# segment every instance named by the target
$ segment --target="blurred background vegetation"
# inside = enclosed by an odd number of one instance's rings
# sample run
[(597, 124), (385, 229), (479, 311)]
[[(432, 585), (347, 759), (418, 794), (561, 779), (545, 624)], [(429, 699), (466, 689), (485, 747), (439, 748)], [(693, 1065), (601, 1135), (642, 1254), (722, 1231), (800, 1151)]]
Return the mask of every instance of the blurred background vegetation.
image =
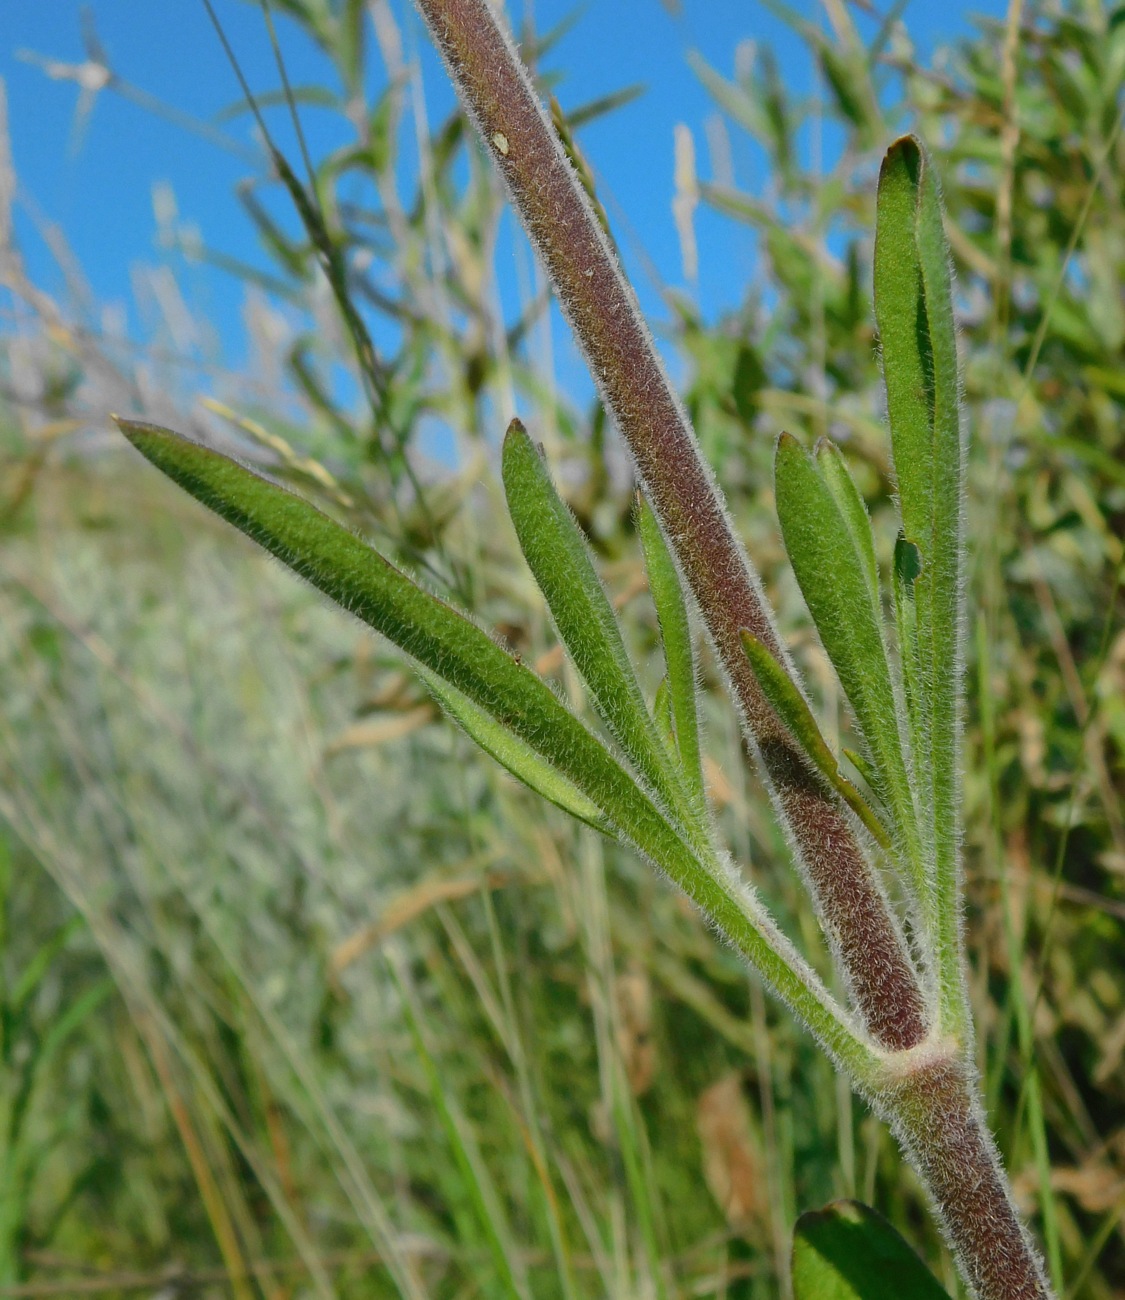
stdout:
[[(204, 408), (187, 393), (176, 360), (188, 308), (167, 285), (158, 330), (141, 351), (122, 344), (78, 291), (51, 296), (29, 280), (12, 229), (13, 174), (0, 158), (0, 863), (0, 1296), (774, 1297), (785, 1294), (788, 1241), (797, 1212), (840, 1195), (860, 1196), (893, 1218), (957, 1295), (952, 1267), (891, 1141), (760, 986), (649, 871), (515, 786), (447, 725), (397, 658), (112, 443), (105, 413), (139, 414), (232, 448), (313, 496), (477, 615), (577, 696), (505, 518), (494, 466), (505, 415), (518, 405), (566, 486), (643, 660), (656, 642), (632, 521), (630, 472), (602, 411), (554, 379), (551, 309), (540, 277), (504, 312), (494, 270), (504, 195), (459, 116), (428, 124), (418, 114), (391, 7), (343, 0), (277, 2), (334, 63), (336, 83), (298, 92), (349, 127), (350, 145), (311, 162), (312, 235), (278, 215), (277, 186), (263, 167), (240, 191), (274, 266), (249, 285), (254, 356)], [(675, 216), (689, 274), (694, 212), (707, 204), (753, 229), (759, 266), (737, 313), (706, 321), (687, 294), (667, 290), (663, 345), (678, 358), (688, 407), (832, 735), (847, 727), (778, 540), (769, 487), (778, 430), (839, 439), (864, 487), (883, 547), (892, 546), (890, 473), (869, 288), (875, 172), (892, 134), (917, 129), (939, 162), (956, 271), (970, 452), (965, 864), (979, 1055), (994, 1130), (1065, 1296), (1125, 1297), (1125, 406), (1125, 5), (1033, 0), (921, 67), (898, 16), (825, 0), (818, 23), (788, 15), (819, 65), (822, 95), (796, 100), (768, 48), (747, 42), (721, 68), (695, 63), (717, 106), (704, 151), (678, 140)], [(820, 961), (819, 937), (707, 662), (708, 783), (731, 847), (791, 933)], [(746, 193), (723, 160), (741, 136), (765, 152), (768, 182)], [(569, 133), (618, 100), (556, 109)], [(405, 134), (420, 139), (421, 171), (402, 165)], [(369, 103), (370, 65), (382, 62), (386, 90)], [(808, 139), (824, 139), (832, 166), (809, 163)], [(522, 32), (533, 65), (553, 37)]]

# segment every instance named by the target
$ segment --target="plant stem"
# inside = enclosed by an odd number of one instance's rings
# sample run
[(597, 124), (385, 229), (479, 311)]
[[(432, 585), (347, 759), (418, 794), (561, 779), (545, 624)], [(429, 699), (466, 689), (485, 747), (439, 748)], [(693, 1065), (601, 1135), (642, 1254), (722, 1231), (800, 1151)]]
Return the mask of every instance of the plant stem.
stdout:
[(958, 1058), (939, 1054), (908, 1074), (880, 1096), (880, 1102), (899, 1140), (926, 1187), (965, 1277), (980, 1300), (1050, 1300), (1051, 1292), (1040, 1259), (1014, 1205), (1000, 1159), (985, 1123), (972, 1070)]
[(847, 813), (766, 702), (743, 651), (739, 633), (749, 629), (785, 667), (789, 663), (759, 590), (757, 579), (726, 515), (720, 494), (700, 455), (688, 419), (665, 374), (653, 342), (584, 189), (568, 161), (507, 34), (499, 26), (486, 0), (416, 0), (468, 109), (509, 186), (524, 223), (543, 258), (605, 402), (630, 447), (646, 491), (691, 590), (734, 691), (751, 745), (758, 755), (775, 805), (790, 831), (829, 936), (870, 1033), (884, 1047), (896, 1051), (916, 1046), (926, 1035), (927, 1015), (920, 982), (886, 897), (865, 858)]

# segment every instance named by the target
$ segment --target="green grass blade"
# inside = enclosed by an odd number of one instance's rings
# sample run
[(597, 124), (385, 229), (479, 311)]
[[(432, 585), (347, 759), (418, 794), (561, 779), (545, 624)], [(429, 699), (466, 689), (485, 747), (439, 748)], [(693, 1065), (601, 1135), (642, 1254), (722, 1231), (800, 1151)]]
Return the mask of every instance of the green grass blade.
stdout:
[[(472, 1209), (472, 1218), (466, 1216), (461, 1231), (470, 1238), (474, 1221), (492, 1260), (502, 1293), (517, 1300), (530, 1300), (527, 1282), (513, 1236), (494, 1181), (484, 1161), (472, 1127), (455, 1098), (428, 1046), (422, 1024), (423, 1011), (403, 969), (392, 960), (391, 969), (400, 994), (415, 1051), (422, 1066), (432, 1101), (451, 1151), (465, 1197)], [(471, 1268), (474, 1243), (471, 1239), (464, 1242)]]
[(638, 496), (638, 524), (650, 590), (660, 626), (676, 745), (690, 792), (702, 808), (705, 804), (699, 732), (695, 657), (687, 606), (678, 572), (655, 515), (643, 496)]
[(55, 961), (77, 931), (83, 927), (85, 921), (77, 914), (59, 927), (37, 950), (13, 983), (8, 999), (9, 1014), (16, 1018), (22, 1017), (28, 1003), (34, 995)]
[(912, 707), (912, 737), (918, 785), (928, 809), (935, 867), (935, 908), (942, 928), (937, 937), (945, 1028), (961, 1029), (966, 1012), (962, 995), (958, 849), (958, 727), (961, 662), (960, 589), (964, 457), (960, 427), (958, 370), (949, 263), (938, 184), (931, 160), (915, 137), (904, 137), (891, 146), (884, 160), (879, 179), (875, 257), (875, 308), (882, 349), (894, 461), (905, 537), (917, 547), (922, 569), (913, 582), (913, 613), (917, 666)]
[(523, 553), (545, 598), (560, 635), (609, 729), (638, 773), (673, 813), (680, 817), (696, 839), (702, 832), (701, 820), (689, 804), (684, 785), (672, 764), (655, 722), (649, 712), (624, 643), (619, 622), (596, 571), (589, 547), (572, 515), (554, 487), (542, 456), (519, 421), (513, 421), (504, 440), (502, 472), (507, 502)]
[(613, 834), (600, 808), (523, 741), (475, 705), (468, 697), (425, 669), (418, 669), (419, 674), (446, 713), (461, 727), (474, 742), (524, 784), (571, 815), (596, 829)]
[(850, 703), (871, 759), (877, 794), (891, 813), (897, 842), (911, 886), (924, 912), (930, 891), (923, 861), (878, 596), (873, 593), (866, 545), (855, 540), (856, 507), (865, 513), (861, 500), (850, 503), (845, 514), (838, 504), (839, 481), (834, 491), (794, 437), (781, 435), (775, 461), (775, 496), (785, 547), (816, 627)]

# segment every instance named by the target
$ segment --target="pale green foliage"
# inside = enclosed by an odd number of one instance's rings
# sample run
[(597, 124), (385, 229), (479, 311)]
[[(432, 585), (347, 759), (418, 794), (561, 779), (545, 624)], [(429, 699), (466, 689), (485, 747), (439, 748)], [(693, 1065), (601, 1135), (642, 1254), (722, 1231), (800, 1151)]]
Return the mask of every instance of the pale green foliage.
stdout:
[[(661, 852), (675, 854), (679, 838), (598, 741), (538, 677), (460, 613), (423, 590), (353, 534), (302, 499), (226, 458), (166, 430), (122, 420), (121, 428), (140, 451), (182, 487), (241, 530), (346, 609), (374, 627), (443, 682), (451, 686), (584, 795), (625, 835)], [(515, 744), (506, 753), (519, 753)]]
[(606, 820), (597, 805), (530, 746), (472, 702), (470, 698), (433, 673), (418, 666), (417, 671), (439, 704), (476, 744), (527, 786), (579, 820), (599, 830), (608, 830)]

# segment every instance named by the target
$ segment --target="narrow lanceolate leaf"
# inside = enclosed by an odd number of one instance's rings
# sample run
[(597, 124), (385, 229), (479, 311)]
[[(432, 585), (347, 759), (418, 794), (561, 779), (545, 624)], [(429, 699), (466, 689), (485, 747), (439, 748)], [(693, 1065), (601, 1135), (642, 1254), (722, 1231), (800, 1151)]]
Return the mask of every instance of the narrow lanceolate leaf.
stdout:
[(695, 657), (687, 607), (679, 575), (653, 510), (643, 496), (638, 493), (638, 524), (650, 589), (660, 625), (676, 744), (685, 776), (692, 794), (701, 807), (705, 801), (700, 748)]
[[(188, 492), (253, 539), (324, 593), (387, 637), (443, 683), (461, 695), (498, 730), (489, 734), (490, 743), (500, 750), (500, 732), (511, 738), (504, 755), (509, 762), (518, 762), (520, 750), (529, 750), (635, 843), (666, 842), (671, 832), (665, 821), (603, 745), (560, 701), (543, 681), (461, 613), (425, 591), (360, 539), (299, 497), (220, 454), (163, 429), (119, 419), (118, 424), (136, 448)], [(462, 707), (459, 719), (469, 730), (479, 722)], [(528, 768), (520, 776), (543, 780)]]
[(781, 435), (775, 461), (775, 498), (786, 550), (823, 645), (836, 670), (871, 758), (877, 793), (892, 814), (897, 845), (914, 892), (924, 909), (929, 893), (915, 815), (877, 591), (873, 595), (866, 546), (854, 537), (858, 527), (853, 506), (842, 512), (836, 493), (793, 436)]
[(902, 1236), (880, 1213), (857, 1201), (837, 1201), (820, 1210), (801, 1214), (795, 1227), (792, 1263), (793, 1300), (949, 1300), (948, 1296)]
[(653, 703), (653, 715), (659, 731), (669, 753), (678, 763), (679, 757), (676, 742), (670, 695), (667, 677), (663, 677), (659, 685)]
[[(917, 723), (922, 715), (924, 694), (921, 679), (922, 670), (919, 653), (915, 599), (915, 583), (923, 568), (918, 547), (900, 534), (896, 541), (894, 553), (893, 590), (896, 630), (901, 668), (908, 710), (912, 723), (912, 742), (919, 742)], [(919, 781), (921, 777), (920, 769), (923, 759), (918, 752), (916, 743), (914, 761)], [(920, 741), (924, 746), (926, 732), (921, 732)]]
[(881, 601), (873, 531), (866, 505), (853, 480), (842, 453), (830, 439), (822, 437), (817, 443), (814, 452), (817, 466), (838, 507), (861, 559), (864, 574), (867, 579), (872, 604), (876, 611), (881, 611)]
[(959, 991), (961, 956), (959, 924), (957, 835), (958, 771), (958, 710), (960, 666), (960, 583), (963, 477), (963, 451), (960, 427), (958, 370), (948, 254), (937, 179), (929, 157), (916, 139), (904, 136), (889, 149), (880, 172), (875, 253), (875, 308), (881, 343), (894, 460), (905, 538), (917, 547), (922, 568), (912, 584), (913, 613), (917, 668), (912, 708), (912, 736), (920, 794), (929, 806), (935, 868), (936, 908), (944, 926), (937, 943), (942, 956), (941, 977), (947, 1028), (958, 1028), (965, 1014)]
[(476, 744), (530, 788), (576, 818), (607, 834), (612, 831), (599, 807), (522, 740), (475, 705), (468, 697), (425, 669), (417, 670), (440, 705)]
[(619, 622), (599, 578), (587, 542), (551, 480), (544, 459), (519, 421), (513, 421), (504, 440), (502, 474), (509, 509), (524, 556), (545, 598), (561, 637), (607, 726), (638, 773), (701, 844), (707, 842), (700, 819), (649, 712), (623, 640)]
[(890, 848), (891, 840), (886, 829), (859, 792), (840, 770), (837, 760), (824, 738), (807, 703), (790, 676), (760, 640), (747, 630), (742, 632), (742, 641), (748, 659), (763, 693), (781, 720), (800, 745), (814, 766), (856, 813), (882, 848)]
[(187, 492), (240, 530), (329, 597), (376, 630), (530, 750), (604, 814), (614, 828), (686, 893), (858, 1080), (871, 1082), (878, 1076), (879, 1062), (814, 972), (730, 872), (714, 870), (713, 860), (701, 867), (700, 856), (601, 743), (556, 697), (546, 684), (461, 613), (419, 587), (354, 534), (299, 497), (224, 456), (156, 426), (118, 419), (119, 426), (136, 448)]
[(844, 746), (841, 751), (862, 778), (874, 797), (878, 802), (880, 807), (884, 807), (878, 793), (878, 781), (874, 770), (870, 762), (867, 758), (851, 748)]

